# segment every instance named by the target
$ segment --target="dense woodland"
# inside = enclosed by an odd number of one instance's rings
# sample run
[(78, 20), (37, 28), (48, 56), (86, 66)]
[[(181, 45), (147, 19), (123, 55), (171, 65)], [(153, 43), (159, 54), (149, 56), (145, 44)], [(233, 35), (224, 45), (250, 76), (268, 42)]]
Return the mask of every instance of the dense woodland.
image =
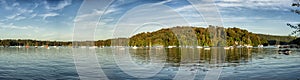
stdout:
[[(167, 28), (152, 32), (144, 32), (137, 34), (133, 36), (128, 39), (122, 38), (117, 39), (99, 40), (94, 42), (96, 47), (97, 46), (111, 46), (112, 42), (112, 41), (121, 39), (127, 41), (121, 43), (127, 43), (128, 46), (136, 46), (140, 47), (151, 46), (156, 46), (160, 45), (167, 46), (174, 46), (185, 45), (192, 41), (192, 44), (195, 44), (199, 46), (214, 46), (211, 38), (215, 35), (211, 35), (212, 31), (211, 32), (210, 28), (193, 27), (185, 26), (186, 27), (181, 27), (177, 26), (172, 28)], [(271, 35), (257, 34), (249, 32), (246, 30), (241, 29), (237, 28), (223, 28), (217, 27), (215, 28), (219, 28), (225, 33), (219, 33), (221, 34), (225, 34), (226, 36), (226, 42), (226, 46), (248, 45), (254, 46), (261, 45), (267, 45), (272, 44), (270, 45), (289, 43), (294, 44), (298, 44), (299, 46), (299, 40), (297, 41), (295, 37), (287, 36), (277, 36)], [(22, 40), (18, 39), (18, 40), (7, 39), (5, 40), (0, 40), (0, 46), (40, 46), (44, 45), (53, 46), (72, 46), (72, 42), (47, 41), (29, 40)]]
[(45, 45), (52, 46), (72, 46), (72, 42), (67, 42), (51, 41), (47, 41), (31, 40), (27, 39), (23, 40), (19, 39), (15, 40), (11, 39), (7, 39), (3, 40), (0, 40), (0, 46), (6, 46), (4, 47), (13, 46), (41, 46)]
[[(181, 30), (185, 28), (191, 28), (194, 30), (194, 34), (196, 34), (197, 41), (197, 45), (200, 46), (212, 46), (211, 38), (211, 34), (210, 33), (209, 28), (194, 27), (175, 27), (173, 28), (163, 29), (153, 32), (145, 32), (135, 35), (130, 38), (129, 45), (132, 46), (143, 46), (156, 45), (173, 46), (177, 46), (180, 44), (177, 39), (179, 39), (179, 37), (174, 34), (174, 30), (180, 28)], [(288, 43), (289, 42), (295, 39), (295, 37), (287, 36), (279, 36), (269, 35), (257, 34), (249, 32), (246, 30), (241, 29), (237, 28), (227, 28), (223, 30), (226, 32), (226, 46), (248, 45), (254, 46), (263, 45), (269, 45), (271, 42), (271, 45)], [(275, 40), (275, 44), (274, 42)]]

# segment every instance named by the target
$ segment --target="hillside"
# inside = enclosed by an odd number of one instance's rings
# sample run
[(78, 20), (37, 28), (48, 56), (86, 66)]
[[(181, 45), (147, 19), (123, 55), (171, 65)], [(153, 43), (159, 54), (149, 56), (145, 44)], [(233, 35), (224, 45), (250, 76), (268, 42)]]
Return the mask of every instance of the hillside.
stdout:
[(275, 40), (279, 42), (289, 42), (297, 38), (290, 36), (281, 36), (269, 35), (261, 34), (257, 34), (260, 38), (268, 40), (268, 41)]
[[(188, 36), (182, 35), (179, 37), (177, 36), (174, 34), (174, 30), (179, 30), (190, 29), (192, 28), (195, 35), (196, 35), (197, 41), (197, 45), (202, 46), (212, 46), (211, 37), (209, 30), (209, 28), (193, 27), (186, 26), (182, 27), (177, 26), (172, 28), (163, 29), (153, 32), (145, 32), (132, 36), (130, 39), (129, 45), (132, 46), (143, 46), (156, 45), (173, 46), (177, 46), (181, 43), (178, 42), (178, 39), (180, 38), (180, 40), (184, 42), (193, 39), (181, 39), (183, 37), (186, 38), (193, 36), (193, 35)], [(225, 29), (226, 35), (226, 46), (246, 45), (250, 45), (255, 46), (263, 44), (267, 45), (272, 41), (278, 42), (278, 44), (283, 42), (287, 43), (295, 38), (287, 36), (277, 36), (271, 35), (257, 34), (250, 32), (249, 32), (246, 30), (241, 29), (237, 28), (227, 28)]]
[(291, 43), (289, 44), (295, 44), (300, 45), (300, 38), (298, 38), (289, 42)]

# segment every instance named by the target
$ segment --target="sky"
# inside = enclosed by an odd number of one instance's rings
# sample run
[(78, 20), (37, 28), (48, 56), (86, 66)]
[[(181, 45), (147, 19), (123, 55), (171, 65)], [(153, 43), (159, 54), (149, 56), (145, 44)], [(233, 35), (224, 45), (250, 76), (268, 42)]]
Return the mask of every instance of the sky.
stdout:
[[(287, 23), (297, 24), (300, 20), (300, 15), (290, 12), (291, 9), (298, 9), (290, 6), (295, 0), (213, 0), (206, 0), (195, 3), (194, 0), (114, 0), (89, 0), (85, 1), (79, 0), (0, 0), (0, 39), (27, 39), (46, 40), (69, 41), (74, 40), (74, 36), (82, 35), (81, 39), (90, 38), (96, 40), (103, 40), (118, 37), (129, 37), (137, 33), (144, 32), (149, 32), (161, 29), (162, 28), (166, 28), (178, 26), (185, 26), (206, 27), (209, 25), (214, 25), (226, 27), (235, 27), (247, 30), (251, 32), (256, 33), (287, 36), (292, 32), (292, 29), (286, 26)], [(86, 36), (93, 36), (91, 37), (84, 37)]]

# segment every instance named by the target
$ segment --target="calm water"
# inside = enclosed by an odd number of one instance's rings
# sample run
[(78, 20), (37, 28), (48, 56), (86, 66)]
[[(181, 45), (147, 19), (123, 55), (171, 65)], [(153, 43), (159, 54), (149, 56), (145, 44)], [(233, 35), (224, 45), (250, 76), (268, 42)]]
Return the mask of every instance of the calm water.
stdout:
[[(278, 49), (260, 49), (256, 48), (250, 49), (239, 48), (239, 49), (226, 50), (225, 57), (223, 58), (216, 58), (222, 60), (217, 66), (222, 68), (222, 72), (219, 79), (224, 80), (260, 80), (264, 79), (268, 80), (272, 79), (273, 80), (295, 80), (300, 79), (300, 50), (293, 50), (290, 55), (278, 54)], [(0, 80), (17, 79), (61, 79), (65, 80), (68, 79), (73, 80), (79, 79), (79, 75), (77, 73), (73, 58), (72, 48), (58, 48), (60, 49), (53, 48), (49, 49), (39, 48), (31, 48), (27, 49), (23, 48), (0, 48)], [(207, 72), (211, 70), (211, 66), (213, 59), (210, 50), (196, 49), (181, 49), (177, 48), (165, 49), (130, 49), (128, 50), (133, 61), (137, 64), (141, 66), (150, 64), (152, 58), (159, 59), (165, 63), (162, 70), (157, 74), (152, 77), (146, 78), (142, 78), (147, 80), (160, 79), (167, 79), (165, 80), (173, 79), (180, 67), (191, 67), (190, 71), (195, 71), (196, 76), (195, 77), (196, 80), (203, 80)], [(120, 69), (114, 59), (113, 52), (112, 48), (96, 48), (96, 53), (100, 64), (103, 70), (109, 79), (115, 80), (126, 79), (130, 80), (135, 79), (139, 79), (128, 74)], [(149, 56), (154, 53), (160, 53), (160, 55), (165, 55), (166, 57), (157, 56), (153, 57)]]

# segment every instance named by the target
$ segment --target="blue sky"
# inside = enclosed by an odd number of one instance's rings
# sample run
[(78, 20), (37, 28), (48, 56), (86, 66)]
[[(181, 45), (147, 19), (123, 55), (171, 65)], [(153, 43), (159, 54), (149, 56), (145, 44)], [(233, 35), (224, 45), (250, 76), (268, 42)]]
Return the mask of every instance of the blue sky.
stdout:
[[(199, 14), (197, 10), (193, 7), (189, 1), (181, 0), (121, 0), (113, 1), (106, 10), (93, 8), (104, 4), (101, 0), (92, 2), (92, 0), (88, 1), (95, 4), (85, 5), (88, 8), (92, 8), (89, 10), (83, 10), (82, 8), (84, 1), (80, 0), (0, 0), (0, 39), (27, 39), (50, 40), (68, 41), (72, 40), (74, 28), (74, 24), (79, 23), (84, 27), (92, 26), (91, 24), (98, 24), (95, 33), (94, 39), (98, 40), (101, 39), (108, 39), (114, 37), (114, 33), (122, 31), (124, 29), (131, 29), (129, 25), (124, 23), (131, 23), (135, 22), (137, 24), (131, 24), (134, 26), (138, 25), (143, 26), (136, 30), (132, 30), (130, 35), (144, 31), (152, 31), (167, 27), (173, 27), (177, 25), (182, 26), (194, 26), (207, 27), (208, 24), (201, 13)], [(300, 15), (295, 14), (289, 11), (294, 8), (289, 6), (295, 0), (215, 0), (215, 4), (222, 19), (223, 27), (236, 27), (246, 29), (251, 32), (256, 33), (279, 35), (287, 35), (293, 30), (286, 26), (286, 23), (298, 23)], [(151, 19), (160, 23), (150, 23)], [(97, 20), (101, 14), (103, 14), (100, 21)], [(200, 5), (199, 3), (194, 5)], [(148, 21), (149, 23), (144, 23)]]

